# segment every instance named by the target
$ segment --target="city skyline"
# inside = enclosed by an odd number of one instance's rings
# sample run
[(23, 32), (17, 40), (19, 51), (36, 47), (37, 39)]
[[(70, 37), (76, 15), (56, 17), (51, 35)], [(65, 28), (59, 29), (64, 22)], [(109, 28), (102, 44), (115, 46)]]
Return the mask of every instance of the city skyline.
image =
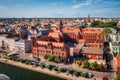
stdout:
[(120, 18), (119, 13), (120, 15), (120, 9), (119, 4), (120, 6), (120, 1), (118, 0), (18, 0), (8, 0), (2, 1), (4, 0), (0, 0), (0, 18), (10, 18), (14, 17), (19, 18), (23, 17), (30, 18), (38, 17), (39, 18), (66, 18), (83, 17), (87, 17), (89, 13), (91, 17), (98, 17), (115, 18)]

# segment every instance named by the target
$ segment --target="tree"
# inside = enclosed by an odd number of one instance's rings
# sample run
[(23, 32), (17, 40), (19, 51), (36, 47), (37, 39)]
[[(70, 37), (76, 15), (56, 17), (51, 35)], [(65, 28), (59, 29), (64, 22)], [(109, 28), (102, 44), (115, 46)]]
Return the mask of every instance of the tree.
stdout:
[(117, 75), (116, 79), (114, 80), (120, 80), (120, 75)]
[(102, 71), (100, 72), (104, 71), (104, 67), (102, 63), (101, 63), (99, 67), (99, 71)]
[(118, 27), (117, 26), (117, 22), (113, 21), (114, 22), (105, 22), (105, 23), (98, 21), (93, 21), (90, 26), (92, 27), (101, 28), (114, 28), (115, 29), (119, 32), (120, 32), (120, 28)]
[(82, 78), (83, 77), (86, 77), (86, 73), (81, 73)]
[(43, 68), (46, 66), (44, 64), (40, 64), (40, 67)]
[(61, 72), (64, 72), (64, 69), (63, 68), (59, 68), (60, 73)]
[(55, 71), (58, 71), (58, 68), (57, 67), (53, 67), (54, 72)]
[(80, 60), (77, 62), (78, 66), (81, 66), (82, 64), (82, 60)]
[(93, 27), (98, 27), (96, 26), (100, 25), (100, 21), (93, 21), (90, 26)]
[(96, 70), (97, 72), (98, 68), (98, 65), (96, 61), (91, 64), (91, 68), (92, 70)]
[(52, 68), (52, 66), (51, 65), (47, 65), (47, 67), (50, 71)]
[(60, 56), (56, 56), (56, 60), (59, 64), (60, 60)]
[(54, 61), (55, 57), (54, 55), (50, 56), (48, 58), (49, 61)]
[(76, 71), (75, 70), (73, 74), (77, 77), (79, 76), (79, 73)]
[(36, 29), (41, 25), (38, 23), (34, 25), (35, 30)]
[(109, 29), (104, 29), (103, 32), (104, 36), (105, 34), (105, 39), (108, 40), (109, 39), (109, 35), (111, 32), (111, 30)]
[(90, 65), (87, 59), (86, 61), (85, 59), (84, 63), (84, 67), (82, 68), (89, 68), (89, 64)]
[(45, 60), (47, 60), (49, 56), (46, 54), (44, 57)]
[(71, 74), (71, 70), (69, 68), (67, 71), (68, 74)]

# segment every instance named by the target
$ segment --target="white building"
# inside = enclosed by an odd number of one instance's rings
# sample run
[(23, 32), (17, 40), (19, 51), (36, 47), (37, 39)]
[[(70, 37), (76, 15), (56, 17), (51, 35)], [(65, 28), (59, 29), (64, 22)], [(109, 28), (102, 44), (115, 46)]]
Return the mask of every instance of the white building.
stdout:
[(15, 43), (14, 50), (15, 52), (19, 52), (26, 53), (31, 51), (32, 47), (32, 42), (29, 40), (25, 40), (19, 39), (21, 40), (16, 40)]
[(110, 38), (112, 42), (120, 42), (120, 33), (114, 34), (113, 32), (111, 35), (110, 33)]
[[(0, 47), (5, 47), (9, 48), (9, 50), (13, 51), (14, 49), (14, 38), (8, 38), (8, 35), (7, 35), (3, 34), (5, 35), (0, 35)], [(3, 44), (4, 44), (4, 45), (3, 46)]]

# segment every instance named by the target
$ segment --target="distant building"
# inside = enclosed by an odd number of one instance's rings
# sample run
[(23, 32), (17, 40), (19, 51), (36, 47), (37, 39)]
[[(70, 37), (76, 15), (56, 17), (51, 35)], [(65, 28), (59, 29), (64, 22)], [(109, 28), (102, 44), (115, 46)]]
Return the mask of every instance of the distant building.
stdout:
[(110, 40), (111, 40), (110, 44), (110, 48), (115, 55), (119, 55), (120, 53), (120, 33), (116, 33), (118, 34), (110, 34)]
[(111, 35), (110, 33), (110, 38), (112, 42), (120, 42), (120, 33), (114, 34), (113, 32)]
[(120, 54), (120, 42), (110, 42), (110, 47), (113, 53), (117, 55)]
[(28, 40), (24, 40), (20, 39), (21, 40), (16, 40), (15, 43), (14, 50), (15, 52), (19, 52), (26, 53), (31, 51), (32, 47), (32, 42)]
[(42, 28), (38, 29), (38, 34), (36, 35), (40, 36), (44, 35), (48, 35), (50, 31), (49, 29), (45, 29)]

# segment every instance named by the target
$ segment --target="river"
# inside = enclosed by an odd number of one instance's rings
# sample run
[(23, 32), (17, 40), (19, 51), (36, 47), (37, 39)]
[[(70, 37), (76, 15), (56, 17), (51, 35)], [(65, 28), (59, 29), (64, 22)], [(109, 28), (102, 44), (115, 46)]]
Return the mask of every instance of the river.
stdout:
[(49, 75), (40, 73), (25, 69), (10, 65), (2, 63), (0, 63), (0, 74), (4, 74), (10, 77), (11, 80), (66, 80), (61, 78), (51, 76)]

